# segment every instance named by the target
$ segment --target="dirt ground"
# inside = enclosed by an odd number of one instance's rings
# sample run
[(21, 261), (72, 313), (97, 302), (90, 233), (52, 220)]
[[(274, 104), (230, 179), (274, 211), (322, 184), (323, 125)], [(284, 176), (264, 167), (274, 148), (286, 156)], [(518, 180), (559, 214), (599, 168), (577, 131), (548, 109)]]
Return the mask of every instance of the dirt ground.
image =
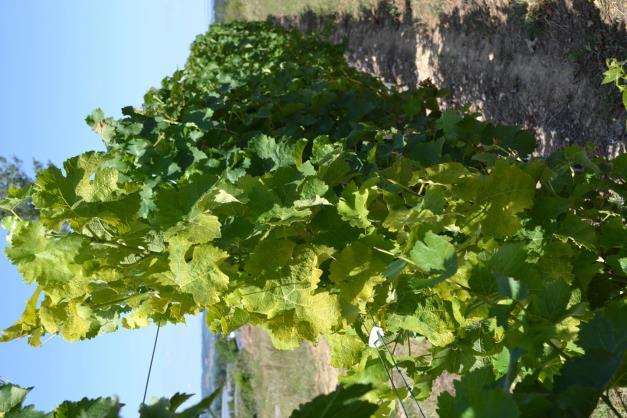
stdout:
[(320, 15), (310, 11), (299, 16), (287, 15), (270, 17), (279, 24), (307, 31), (327, 31), (333, 42), (348, 41), (347, 59), (355, 66), (398, 86), (413, 86), (428, 78), (451, 92), (445, 106), (470, 105), (489, 119), (500, 123), (522, 125), (534, 131), (539, 139), (538, 155), (545, 155), (556, 148), (573, 144), (590, 144), (598, 154), (613, 156), (626, 150), (625, 111), (614, 86), (601, 86), (606, 57), (627, 58), (627, 33), (624, 19), (609, 19), (590, 0), (547, 0), (534, 2), (505, 0), (387, 0), (359, 15), (345, 14)]
[(264, 388), (255, 392), (255, 398), (259, 418), (286, 418), (299, 404), (309, 401), (319, 394), (334, 391), (338, 383), (339, 371), (330, 366), (330, 349), (323, 339), (315, 346), (304, 342), (298, 349), (289, 351), (281, 351), (274, 348), (268, 334), (262, 329), (251, 326), (244, 326), (239, 331), (243, 349), (248, 357), (249, 370), (254, 388)]

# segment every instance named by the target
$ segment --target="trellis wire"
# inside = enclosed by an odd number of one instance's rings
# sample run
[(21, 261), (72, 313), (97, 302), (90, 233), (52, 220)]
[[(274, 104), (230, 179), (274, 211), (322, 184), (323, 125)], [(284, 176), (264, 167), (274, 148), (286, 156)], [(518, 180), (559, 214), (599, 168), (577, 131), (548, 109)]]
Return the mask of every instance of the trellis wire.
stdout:
[[(401, 399), (400, 395), (396, 386), (394, 382), (391, 374), (385, 364), (385, 362), (383, 358), (379, 349), (377, 348), (376, 350), (380, 361), (387, 375), (393, 390), (397, 398), (406, 417), (409, 418), (409, 415)], [(385, 343), (382, 339), (384, 345), (386, 344)], [(372, 329), (371, 327), (371, 331), (372, 333)], [(374, 323), (373, 326), (374, 328)], [(379, 337), (380, 339), (380, 334)]]
[[(394, 367), (399, 374), (408, 392), (414, 401), (420, 413), (422, 418), (427, 418), (423, 410), (415, 396), (411, 387), (408, 383), (405, 377), (397, 363), (392, 353), (381, 336), (382, 335), (378, 335), (379, 339), (382, 343), (383, 346), (390, 357)], [(371, 318), (373, 324), (373, 328), (376, 324), (376, 320), (370, 311), (366, 307), (366, 310)], [(379, 350), (377, 347), (377, 351), (379, 354)], [(382, 357), (379, 355), (380, 359)], [(404, 406), (403, 409), (405, 411)]]
[(145, 405), (145, 402), (151, 374), (151, 370), (153, 365), (154, 357), (156, 349), (161, 324), (161, 320), (159, 320), (157, 325), (157, 329), (154, 341), (152, 353), (146, 380), (144, 393), (143, 396), (142, 405)]

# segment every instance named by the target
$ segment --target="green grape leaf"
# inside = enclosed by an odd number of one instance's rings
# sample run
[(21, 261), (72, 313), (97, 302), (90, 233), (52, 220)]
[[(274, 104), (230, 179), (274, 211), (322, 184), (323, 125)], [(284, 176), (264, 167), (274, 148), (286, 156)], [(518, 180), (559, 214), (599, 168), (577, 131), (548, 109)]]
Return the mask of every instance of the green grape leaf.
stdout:
[(578, 344), (582, 346), (585, 350), (603, 350), (612, 353), (620, 354), (627, 350), (627, 309), (627, 303), (623, 300), (617, 300), (612, 303), (603, 310), (597, 312), (593, 319), (581, 327), (580, 335)]
[(186, 181), (177, 183), (176, 188), (170, 184), (161, 184), (157, 190), (154, 199), (154, 204), (158, 209), (154, 215), (155, 222), (164, 228), (175, 225), (185, 217), (189, 215), (191, 210), (210, 189), (217, 184), (219, 177), (211, 175), (199, 175), (191, 175)]
[(369, 191), (367, 190), (359, 190), (355, 184), (351, 182), (346, 187), (339, 202), (337, 204), (337, 209), (342, 219), (349, 223), (352, 226), (358, 228), (368, 228), (371, 224), (368, 218), (369, 212), (367, 206)]
[(102, 138), (105, 143), (110, 143), (115, 136), (115, 129), (111, 122), (114, 121), (110, 118), (105, 118), (104, 112), (100, 108), (96, 108), (91, 114), (86, 117), (85, 121), (91, 129), (95, 132)]
[(88, 334), (92, 324), (91, 315), (92, 317), (92, 311), (88, 306), (82, 305), (74, 301), (69, 301), (65, 307), (65, 314), (60, 326), (59, 329), (64, 338), (68, 341), (76, 341), (85, 338)]
[(456, 194), (466, 200), (475, 201), (479, 211), (468, 218), (470, 222), (466, 228), (470, 227), (474, 228), (477, 222), (481, 225), (483, 232), (489, 236), (502, 237), (515, 233), (521, 225), (517, 214), (533, 206), (535, 191), (535, 183), (531, 176), (514, 165), (502, 160), (497, 160), (494, 168), (489, 175), (466, 177), (456, 189)]
[(139, 418), (200, 418), (203, 414), (207, 412), (218, 397), (222, 391), (222, 387), (218, 387), (215, 391), (205, 398), (181, 412), (177, 412), (180, 406), (193, 395), (178, 393), (174, 395), (169, 399), (163, 398), (159, 399), (151, 405), (141, 404), (139, 411)]
[(267, 318), (264, 324), (270, 332), (274, 342), (281, 347), (290, 348), (295, 347), (304, 339), (315, 340), (318, 335), (327, 334), (341, 322), (342, 312), (337, 297), (326, 292), (314, 292), (318, 285), (322, 272), (318, 267), (320, 260), (316, 249), (308, 247), (297, 247), (288, 263), (274, 271), (262, 287), (251, 286), (242, 288), (239, 292), (243, 305), (248, 311), (263, 315)]
[[(33, 334), (36, 335), (36, 329), (40, 324), (37, 308), (41, 293), (41, 289), (37, 288), (27, 303), (21, 318), (12, 326), (4, 330), (0, 336), (0, 341), (4, 342), (19, 338), (25, 335)], [(39, 345), (38, 338), (31, 341), (33, 345)]]
[(386, 320), (386, 323), (391, 330), (405, 330), (417, 333), (427, 338), (432, 345), (442, 347), (449, 345), (455, 341), (454, 330), (458, 327), (449, 311), (447, 302), (434, 298), (426, 298), (424, 295), (420, 297), (415, 297), (417, 307), (412, 314), (390, 314)]
[(202, 306), (207, 306), (219, 301), (220, 292), (226, 289), (230, 278), (220, 269), (220, 264), (228, 258), (228, 253), (210, 244), (195, 245), (183, 237), (176, 235), (169, 239), (169, 261), (174, 280), (181, 290), (192, 295), (195, 302)]
[(107, 158), (103, 153), (89, 152), (68, 160), (64, 164), (65, 175), (57, 168), (53, 166), (39, 172), (34, 188), (33, 199), (34, 204), (40, 210), (41, 218), (45, 225), (51, 228), (59, 229), (63, 222), (67, 221), (76, 228), (81, 226), (90, 219), (96, 216), (113, 225), (123, 224), (129, 222), (130, 218), (139, 208), (139, 195), (118, 186), (119, 174), (115, 169), (102, 167)]
[(438, 413), (441, 418), (518, 418), (520, 413), (513, 398), (507, 393), (500, 389), (490, 389), (489, 387), (494, 378), (490, 367), (483, 367), (465, 374), (460, 381), (455, 382), (455, 397), (447, 392), (442, 393), (438, 399)]
[(354, 384), (349, 386), (340, 386), (335, 391), (328, 394), (318, 396), (308, 403), (302, 405), (290, 415), (290, 418), (319, 418), (360, 417), (367, 418), (373, 415), (379, 406), (359, 399), (373, 389), (371, 385)]
[(330, 334), (325, 337), (329, 345), (331, 352), (331, 365), (336, 368), (341, 369), (349, 369), (361, 360), (362, 353), (365, 348), (365, 344), (357, 335), (354, 331), (350, 330), (342, 334), (338, 333)]
[(443, 189), (436, 186), (430, 186), (427, 191), (422, 202), (422, 208), (429, 210), (435, 214), (441, 214), (446, 206), (447, 202), (445, 193)]
[(541, 291), (532, 295), (530, 299), (530, 311), (550, 321), (556, 321), (566, 313), (566, 309), (571, 296), (571, 291), (568, 285), (562, 280), (554, 280), (544, 284)]
[(351, 246), (344, 248), (340, 254), (336, 255), (330, 267), (330, 279), (341, 291), (341, 296), (350, 303), (362, 304), (372, 302), (374, 297), (375, 287), (379, 284), (385, 281), (383, 274), (387, 266), (387, 260), (382, 257), (380, 253), (374, 251), (365, 244), (358, 242), (354, 242)]
[(417, 241), (410, 252), (410, 256), (413, 262), (422, 270), (427, 273), (432, 274), (438, 273), (440, 281), (448, 278), (455, 274), (457, 270), (457, 257), (455, 251), (455, 247), (445, 238), (430, 231), (428, 231), (425, 236), (424, 241)]
[(438, 120), (437, 119), (436, 125), (438, 128), (443, 130), (447, 138), (453, 139), (457, 139), (458, 135), (458, 125), (462, 118), (458, 112), (454, 110), (448, 110), (443, 112)]
[(613, 175), (622, 179), (625, 181), (627, 180), (627, 154), (624, 153), (617, 156), (612, 162), (612, 175)]
[(64, 402), (57, 407), (54, 414), (56, 418), (81, 418), (85, 417), (94, 418), (117, 418), (120, 406), (116, 401), (110, 398), (89, 399), (85, 398), (77, 402)]
[(53, 418), (53, 413), (46, 413), (36, 410), (34, 406), (30, 405), (22, 409), (16, 410), (11, 411), (5, 415), (5, 418)]
[(10, 384), (2, 384), (0, 387), (0, 413), (6, 414), (14, 408), (20, 406), (32, 388), (23, 388)]
[[(0, 417), (7, 418), (120, 418), (120, 410), (123, 405), (113, 398), (102, 398), (92, 399), (84, 398), (79, 401), (66, 401), (57, 406), (52, 412), (46, 413), (35, 410), (33, 406), (22, 407), (26, 396), (31, 389), (25, 389), (9, 384), (0, 384)], [(199, 418), (206, 413), (223, 389), (220, 387), (210, 395), (197, 403), (180, 412), (176, 412), (185, 401), (189, 399), (192, 395), (177, 393), (169, 399), (162, 398), (150, 405), (142, 404), (139, 409), (139, 418)]]
[(3, 209), (17, 216), (20, 211), (20, 207), (27, 205), (29, 200), (32, 196), (32, 185), (26, 186), (19, 188), (9, 185), (7, 190), (5, 192), (6, 196), (0, 196), (0, 209)]
[[(196, 404), (176, 414), (176, 418), (200, 418), (209, 410), (211, 406), (222, 392), (223, 388), (219, 387), (208, 396)], [(177, 406), (171, 398), (170, 402), (170, 406), (171, 410), (175, 411), (179, 408)]]
[(192, 244), (203, 244), (212, 241), (217, 238), (220, 238), (221, 234), (220, 228), (221, 224), (216, 216), (203, 213), (199, 213), (191, 216), (189, 220), (177, 223), (178, 224), (166, 230), (164, 238), (167, 242), (174, 237)]
[(7, 256), (15, 265), (28, 283), (38, 282), (47, 292), (53, 293), (57, 298), (83, 296), (86, 291), (86, 286), (89, 281), (80, 263), (79, 256), (84, 250), (85, 242), (79, 235), (73, 234), (64, 235), (57, 238), (48, 236), (45, 228), (39, 220), (32, 223), (20, 222), (11, 223), (9, 239), (11, 245), (5, 249)]
[(283, 167), (296, 164), (301, 162), (302, 145), (297, 147), (289, 144), (283, 141), (277, 143), (275, 139), (265, 135), (261, 135), (249, 141), (249, 147), (256, 153), (259, 158), (271, 162), (266, 166), (270, 170), (275, 170), (281, 167)]

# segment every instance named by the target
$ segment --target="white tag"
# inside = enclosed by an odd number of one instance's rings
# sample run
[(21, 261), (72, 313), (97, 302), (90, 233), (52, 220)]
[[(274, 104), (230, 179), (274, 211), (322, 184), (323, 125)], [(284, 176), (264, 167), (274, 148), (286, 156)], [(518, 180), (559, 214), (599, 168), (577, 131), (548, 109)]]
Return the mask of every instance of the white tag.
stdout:
[(370, 347), (377, 348), (377, 349), (383, 345), (383, 341), (384, 333), (382, 328), (375, 326), (373, 326), (369, 337), (369, 341), (368, 343)]

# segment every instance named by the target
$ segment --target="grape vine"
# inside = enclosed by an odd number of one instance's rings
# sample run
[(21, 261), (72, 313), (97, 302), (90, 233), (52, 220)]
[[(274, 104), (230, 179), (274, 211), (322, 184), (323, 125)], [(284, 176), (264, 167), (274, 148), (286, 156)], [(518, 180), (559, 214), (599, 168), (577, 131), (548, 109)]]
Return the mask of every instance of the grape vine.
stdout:
[(106, 144), (106, 152), (88, 152), (41, 171), (31, 189), (11, 190), (1, 209), (31, 198), (41, 217), (31, 222), (14, 215), (2, 221), (9, 232), (7, 254), (28, 283), (38, 283), (21, 319), (2, 333), (2, 341), (25, 337), (36, 346), (45, 334), (60, 334), (69, 341), (96, 337), (100, 333), (149, 325), (149, 321), (182, 322), (187, 315), (206, 310), (210, 329), (227, 333), (249, 323), (266, 328), (277, 347), (287, 349), (324, 336), (331, 346), (333, 366), (349, 369), (343, 383), (369, 383), (375, 387), (365, 398), (380, 405), (375, 416), (385, 416), (396, 406), (374, 348), (367, 347), (368, 309), (394, 340), (423, 339), (428, 351), (400, 359), (420, 400), (429, 396), (434, 380), (445, 371), (460, 375), (455, 395), (441, 394), (437, 406), (441, 417), (587, 417), (608, 389), (625, 385), (627, 336), (625, 198), (627, 158), (624, 154), (610, 161), (573, 145), (544, 158), (532, 157), (536, 139), (526, 130), (482, 121), (475, 112), (439, 109), (438, 99), (446, 94), (427, 81), (414, 91), (390, 91), (381, 82), (346, 65), (341, 49), (318, 38), (255, 23), (215, 25), (193, 43), (187, 65), (146, 94), (142, 108), (124, 107), (122, 119), (109, 118), (97, 109), (86, 120)]

